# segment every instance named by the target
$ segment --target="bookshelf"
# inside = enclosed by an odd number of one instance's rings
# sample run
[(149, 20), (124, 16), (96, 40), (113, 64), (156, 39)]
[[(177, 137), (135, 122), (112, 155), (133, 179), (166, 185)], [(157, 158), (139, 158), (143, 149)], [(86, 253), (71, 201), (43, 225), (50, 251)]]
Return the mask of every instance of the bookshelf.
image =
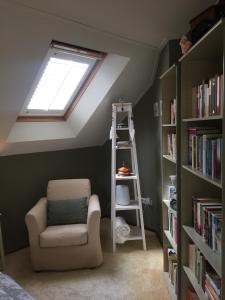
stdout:
[[(225, 27), (224, 20), (221, 20), (184, 55), (180, 59), (177, 64), (168, 69), (160, 78), (161, 82), (161, 97), (162, 105), (161, 128), (161, 146), (162, 202), (162, 221), (163, 237), (164, 271), (171, 299), (186, 300), (188, 289), (194, 290), (200, 300), (208, 299), (203, 289), (208, 289), (206, 276), (212, 272), (221, 282), (221, 288), (219, 288), (220, 295), (219, 299), (225, 300), (225, 224), (221, 220), (225, 214), (225, 145), (223, 141), (225, 136), (224, 107), (224, 86), (225, 52)], [(177, 255), (177, 293), (170, 281), (169, 270), (169, 261), (167, 253), (168, 247), (173, 248)], [(177, 206), (176, 210), (171, 209), (168, 195), (169, 175), (177, 175), (176, 189), (177, 193)], [(190, 244), (199, 254), (200, 274), (208, 274), (197, 279), (197, 271), (190, 268)], [(209, 204), (198, 202), (198, 207), (200, 214), (201, 228), (199, 232), (195, 225), (193, 199), (208, 198)], [(170, 233), (169, 225), (171, 212), (176, 217), (177, 233), (177, 244)], [(170, 154), (168, 148), (168, 134), (176, 134), (175, 155)], [(171, 99), (176, 99), (176, 122), (171, 122)], [(212, 220), (221, 226), (221, 236), (215, 238), (216, 228)], [(215, 199), (223, 199), (217, 204)], [(210, 198), (214, 199), (210, 205)], [(221, 241), (221, 254), (219, 250)]]
[[(177, 125), (179, 121), (178, 113), (179, 109), (179, 103), (177, 103), (178, 86), (177, 82), (178, 76), (178, 69), (176, 65), (174, 65), (163, 74), (160, 76), (161, 88), (162, 114), (161, 123), (161, 137), (162, 141), (161, 146), (161, 156), (162, 158), (161, 163), (162, 185), (162, 208), (163, 218), (162, 222), (163, 226), (163, 243), (164, 265), (165, 282), (166, 282), (171, 299), (177, 299), (177, 294), (178, 282), (173, 285), (171, 278), (173, 276), (174, 268), (176, 273), (179, 272), (176, 263), (171, 265), (171, 261), (168, 255), (168, 248), (173, 249), (177, 257), (179, 254), (179, 247), (176, 245), (179, 240), (179, 234), (177, 230), (178, 226), (176, 224), (178, 221), (177, 209), (172, 208), (170, 205), (169, 189), (168, 187), (170, 183), (169, 176), (173, 175), (177, 175), (177, 162), (179, 155), (177, 152), (178, 146), (177, 138), (173, 139), (177, 133)], [(176, 276), (176, 281), (181, 276)], [(173, 147), (172, 152), (170, 147)], [(170, 226), (172, 222), (173, 226)]]
[[(179, 165), (181, 178), (180, 183), (180, 224), (181, 244), (179, 262), (181, 267), (180, 278), (180, 282), (179, 299), (184, 300), (186, 297), (187, 288), (192, 287), (200, 299), (207, 299), (204, 290), (206, 282), (203, 275), (201, 285), (196, 278), (198, 276), (189, 268), (190, 260), (189, 244), (193, 244), (198, 250), (203, 261), (212, 268), (213, 272), (222, 279), (221, 292), (220, 299), (225, 299), (224, 266), (224, 253), (222, 256), (208, 245), (209, 241), (203, 238), (203, 234), (198, 233), (194, 227), (193, 212), (193, 196), (201, 198), (218, 198), (222, 199), (222, 205), (224, 206), (224, 160), (222, 163), (222, 177), (223, 179), (219, 178), (220, 168), (215, 159), (219, 160), (220, 147), (220, 139), (224, 138), (224, 112), (222, 108), (224, 93), (221, 88), (224, 84), (224, 80), (221, 74), (224, 74), (224, 22), (220, 21), (185, 55), (179, 60), (180, 70), (180, 104), (181, 108), (180, 123), (180, 147), (179, 151), (181, 156)], [(199, 208), (203, 216), (210, 216), (203, 208)], [(222, 249), (224, 249), (224, 229), (223, 227), (222, 240)], [(224, 216), (224, 207), (221, 214)], [(204, 269), (201, 274), (206, 274)], [(222, 99), (221, 103), (218, 99)], [(207, 230), (211, 229), (207, 226)]]

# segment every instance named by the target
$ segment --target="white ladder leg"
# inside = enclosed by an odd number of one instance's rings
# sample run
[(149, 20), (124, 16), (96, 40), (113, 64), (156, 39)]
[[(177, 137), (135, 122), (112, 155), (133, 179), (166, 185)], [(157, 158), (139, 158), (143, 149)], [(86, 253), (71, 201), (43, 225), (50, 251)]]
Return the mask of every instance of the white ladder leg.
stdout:
[(115, 207), (116, 201), (116, 181), (115, 177), (116, 173), (116, 113), (115, 109), (113, 109), (112, 118), (112, 158), (111, 165), (112, 163), (111, 170), (112, 168), (111, 179), (111, 225), (112, 233), (111, 231), (112, 236), (113, 250), (114, 253), (116, 250), (116, 238), (115, 234), (116, 216), (116, 211)]
[(137, 181), (137, 190), (139, 206), (140, 214), (140, 219), (141, 229), (143, 245), (143, 249), (146, 250), (146, 245), (145, 232), (144, 225), (143, 212), (141, 198), (140, 182), (139, 179), (138, 165), (136, 152), (136, 148), (135, 139), (133, 142), (133, 146), (134, 162), (136, 171)]

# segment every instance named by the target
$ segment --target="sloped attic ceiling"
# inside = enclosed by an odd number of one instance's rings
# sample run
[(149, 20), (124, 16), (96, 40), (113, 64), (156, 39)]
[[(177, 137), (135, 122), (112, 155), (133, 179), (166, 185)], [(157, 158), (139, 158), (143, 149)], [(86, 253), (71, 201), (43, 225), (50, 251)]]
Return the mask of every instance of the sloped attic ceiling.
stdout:
[[(152, 83), (161, 45), (168, 39), (176, 38), (188, 30), (188, 20), (215, 1), (205, 0), (191, 0), (157, 1), (149, 0), (135, 1), (125, 0), (121, 1), (87, 0), (67, 0), (63, 1), (55, 0), (0, 0), (0, 37), (1, 41), (0, 58), (0, 155), (56, 150), (78, 147), (101, 145), (107, 138), (111, 123), (111, 103), (121, 97), (135, 103)], [(16, 119), (22, 108), (27, 95), (45, 56), (51, 40), (55, 40), (109, 53), (94, 80), (85, 92), (79, 103), (67, 122), (23, 123), (17, 123)]]

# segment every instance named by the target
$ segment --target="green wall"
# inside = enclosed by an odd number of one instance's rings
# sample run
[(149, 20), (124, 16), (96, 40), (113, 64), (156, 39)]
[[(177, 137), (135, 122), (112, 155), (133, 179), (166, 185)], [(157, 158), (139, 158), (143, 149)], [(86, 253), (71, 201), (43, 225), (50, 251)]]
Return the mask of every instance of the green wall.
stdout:
[(2, 224), (4, 244), (6, 252), (10, 252), (28, 245), (27, 234), (24, 219), (26, 212), (37, 202), (40, 197), (45, 196), (46, 192), (47, 182), (52, 179), (75, 178), (90, 178), (92, 186), (92, 192), (99, 195), (103, 216), (106, 203), (105, 198), (105, 170), (103, 165), (104, 157), (103, 147), (93, 147), (80, 149), (50, 152), (0, 157), (0, 186), (1, 190), (0, 211), (3, 215), (3, 219)]

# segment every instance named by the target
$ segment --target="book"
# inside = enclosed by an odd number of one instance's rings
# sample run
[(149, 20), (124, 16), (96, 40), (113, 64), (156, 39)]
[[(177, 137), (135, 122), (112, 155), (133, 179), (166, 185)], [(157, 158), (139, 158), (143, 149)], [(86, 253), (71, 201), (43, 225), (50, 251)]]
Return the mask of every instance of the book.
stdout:
[(175, 160), (176, 158), (176, 134), (174, 133), (168, 133), (167, 138), (167, 142), (168, 140), (167, 145), (167, 152), (170, 157)]
[(176, 124), (176, 98), (172, 99), (174, 100), (171, 100), (170, 105), (170, 124)]
[(206, 262), (205, 269), (205, 286), (204, 286), (206, 294), (208, 295), (209, 299), (220, 299), (221, 293), (221, 279), (219, 276), (211, 266), (208, 262)]
[(188, 288), (187, 291), (186, 296), (186, 300), (199, 300), (198, 296), (197, 295), (192, 289)]
[(200, 127), (188, 127), (188, 164), (194, 169), (200, 171), (203, 175), (211, 177), (215, 179), (221, 180), (221, 172), (222, 150), (222, 137), (220, 129), (215, 128), (211, 127), (204, 128)]
[(197, 117), (198, 115), (198, 105), (197, 100), (198, 102), (198, 96), (197, 91), (198, 91), (196, 86), (192, 88), (192, 117)]
[(189, 267), (193, 273), (194, 275), (195, 273), (195, 269), (196, 253), (196, 245), (194, 244), (189, 244), (189, 258), (188, 256), (189, 262)]
[(214, 251), (216, 251), (221, 255), (221, 243), (222, 209), (222, 203), (220, 198), (203, 198), (195, 196), (192, 196), (192, 212), (193, 226), (198, 234), (202, 237), (203, 241)]
[(223, 74), (221, 75), (216, 74), (214, 77), (208, 79), (202, 80), (202, 81), (199, 85), (192, 87), (192, 117), (197, 117), (201, 118), (206, 117), (218, 115), (221, 115), (222, 109), (222, 98), (223, 92), (222, 90), (223, 86), (222, 81), (223, 83)]
[(173, 248), (169, 248), (167, 249), (168, 257), (168, 271), (170, 280), (172, 285), (174, 286), (175, 290), (177, 290), (177, 256)]

